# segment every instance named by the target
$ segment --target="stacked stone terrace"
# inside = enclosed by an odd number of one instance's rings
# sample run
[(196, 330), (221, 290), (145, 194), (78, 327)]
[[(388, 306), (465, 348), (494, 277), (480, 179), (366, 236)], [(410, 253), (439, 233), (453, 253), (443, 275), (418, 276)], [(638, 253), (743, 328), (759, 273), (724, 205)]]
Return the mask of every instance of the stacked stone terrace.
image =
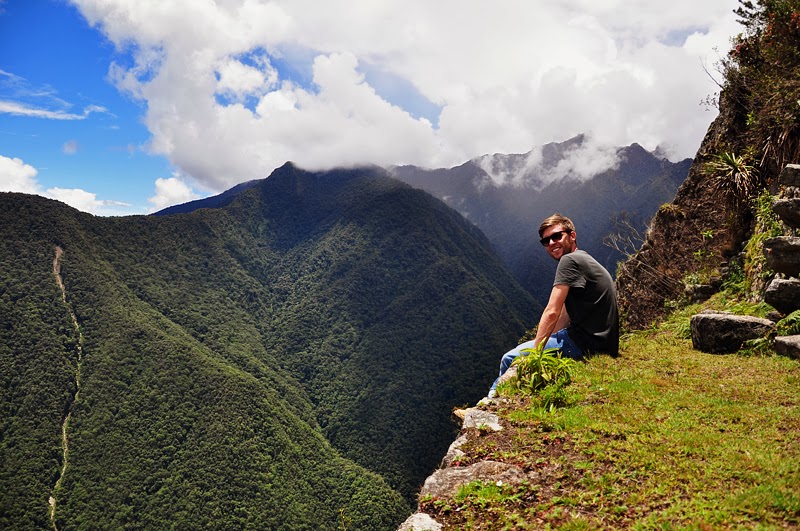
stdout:
[[(800, 309), (800, 237), (794, 235), (800, 233), (800, 165), (790, 164), (785, 167), (780, 176), (781, 194), (773, 204), (773, 210), (790, 230), (791, 235), (772, 238), (763, 243), (768, 266), (777, 274), (765, 293), (765, 301), (782, 313), (787, 315)], [(800, 358), (800, 335), (776, 337), (775, 342), (775, 349), (779, 353)]]
[[(784, 316), (800, 309), (800, 237), (794, 235), (800, 233), (800, 165), (786, 165), (780, 176), (781, 194), (773, 204), (773, 210), (788, 228), (788, 235), (765, 240), (764, 251), (768, 267), (777, 274), (764, 294), (764, 300)], [(756, 317), (732, 315), (724, 312), (705, 311), (693, 316), (691, 320), (691, 331), (693, 346), (700, 351), (714, 353), (729, 353), (739, 351), (745, 341), (766, 336), (774, 331), (774, 322)], [(775, 337), (775, 350), (780, 354), (800, 358), (800, 335)]]

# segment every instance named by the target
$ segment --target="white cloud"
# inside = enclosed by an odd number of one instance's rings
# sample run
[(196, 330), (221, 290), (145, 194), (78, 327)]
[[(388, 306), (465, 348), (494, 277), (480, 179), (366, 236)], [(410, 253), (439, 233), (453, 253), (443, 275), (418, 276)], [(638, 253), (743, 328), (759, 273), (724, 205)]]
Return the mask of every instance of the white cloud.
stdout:
[[(152, 135), (148, 149), (164, 156), (198, 184), (218, 191), (245, 180), (264, 177), (288, 159), (309, 167), (364, 163), (437, 166), (457, 164), (485, 153), (518, 153), (584, 132), (600, 145), (622, 146), (637, 142), (650, 150), (660, 146), (674, 159), (693, 156), (715, 112), (708, 113), (699, 102), (717, 88), (702, 69), (715, 61), (714, 46), (724, 53), (738, 28), (732, 10), (738, 6), (735, 0), (674, 0), (668, 9), (653, 0), (512, 0), (491, 4), (476, 0), (406, 1), (233, 0), (183, 3), (124, 0), (73, 0), (87, 19), (119, 46), (135, 53), (133, 66), (111, 65), (110, 75), (120, 89), (147, 102), (144, 120)], [(408, 113), (401, 94), (389, 101), (364, 79), (365, 65), (399, 79), (442, 112), (425, 120)]]
[(64, 143), (62, 147), (62, 152), (68, 155), (76, 154), (79, 148), (79, 144), (77, 140), (72, 139)]
[(38, 171), (32, 166), (25, 163), (19, 158), (11, 158), (0, 155), (0, 192), (13, 192), (35, 194), (61, 201), (81, 211), (101, 215), (123, 215), (130, 214), (129, 208), (130, 204), (118, 201), (97, 199), (96, 194), (79, 189), (68, 189), (56, 187), (50, 188), (45, 191), (37, 179)]
[(103, 215), (125, 214), (125, 212), (114, 212), (113, 207), (127, 207), (132, 206), (127, 203), (109, 200), (98, 200), (96, 194), (80, 189), (67, 189), (56, 187), (48, 189), (45, 195), (47, 197), (58, 200), (84, 212)]
[(87, 106), (81, 114), (70, 113), (62, 110), (52, 110), (40, 108), (32, 105), (15, 101), (4, 100), (0, 100), (0, 114), (4, 113), (14, 115), (59, 120), (82, 120), (88, 117), (91, 113), (98, 112), (107, 112), (104, 107), (93, 105)]
[(0, 155), (0, 191), (5, 192), (16, 192), (34, 194), (40, 193), (40, 187), (36, 178), (38, 171), (33, 167), (25, 163), (20, 158), (11, 158)]
[(147, 200), (154, 205), (152, 211), (157, 211), (170, 206), (194, 200), (200, 197), (192, 191), (191, 187), (177, 176), (168, 178), (158, 178), (155, 182), (156, 195)]

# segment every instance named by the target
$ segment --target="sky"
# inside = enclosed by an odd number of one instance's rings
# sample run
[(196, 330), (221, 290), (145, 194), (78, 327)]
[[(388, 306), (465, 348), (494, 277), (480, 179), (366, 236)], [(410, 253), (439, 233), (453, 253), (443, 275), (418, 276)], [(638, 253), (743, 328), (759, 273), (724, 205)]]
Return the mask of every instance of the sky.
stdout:
[(39, 194), (97, 215), (147, 214), (175, 204), (219, 193), (241, 182), (264, 178), (288, 160), (312, 170), (363, 164), (451, 167), (490, 153), (523, 153), (582, 134), (591, 139), (578, 155), (587, 176), (608, 162), (609, 147), (638, 143), (675, 161), (694, 156), (718, 109), (702, 102), (719, 91), (716, 66), (741, 28), (733, 13), (737, 0), (494, 0), (0, 0), (0, 190)]

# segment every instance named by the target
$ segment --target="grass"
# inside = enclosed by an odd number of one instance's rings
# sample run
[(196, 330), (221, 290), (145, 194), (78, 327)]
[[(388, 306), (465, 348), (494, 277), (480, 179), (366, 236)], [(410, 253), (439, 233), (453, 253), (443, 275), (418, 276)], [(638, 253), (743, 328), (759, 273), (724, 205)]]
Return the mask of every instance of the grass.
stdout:
[(724, 529), (735, 528), (760, 529), (800, 528), (800, 362), (780, 356), (712, 355), (695, 351), (682, 332), (687, 313), (675, 316), (667, 325), (626, 337), (620, 358), (596, 357), (578, 366), (569, 389), (568, 405), (549, 412), (538, 406), (535, 397), (511, 396), (505, 405), (492, 406), (505, 422), (504, 431), (482, 435), (461, 449), (468, 452), (461, 465), (487, 458), (517, 464), (530, 475), (530, 483), (521, 485), (470, 484), (451, 500), (422, 500), (422, 508), (450, 529)]

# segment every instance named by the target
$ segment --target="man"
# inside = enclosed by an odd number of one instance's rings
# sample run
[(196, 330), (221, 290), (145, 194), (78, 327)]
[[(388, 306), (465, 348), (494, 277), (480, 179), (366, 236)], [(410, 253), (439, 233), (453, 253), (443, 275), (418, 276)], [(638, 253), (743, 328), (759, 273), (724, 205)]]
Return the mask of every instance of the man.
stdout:
[[(500, 377), (504, 374), (523, 349), (535, 348), (544, 341), (544, 349), (559, 349), (563, 356), (578, 360), (597, 352), (605, 352), (613, 356), (618, 356), (619, 330), (617, 302), (614, 282), (607, 270), (586, 252), (578, 249), (574, 224), (570, 219), (559, 214), (554, 214), (543, 221), (539, 229), (540, 241), (550, 256), (559, 262), (557, 268), (553, 287), (546, 307), (540, 319), (535, 339), (521, 344), (504, 355), (500, 364)], [(495, 397), (499, 376), (490, 389), (489, 397)]]

